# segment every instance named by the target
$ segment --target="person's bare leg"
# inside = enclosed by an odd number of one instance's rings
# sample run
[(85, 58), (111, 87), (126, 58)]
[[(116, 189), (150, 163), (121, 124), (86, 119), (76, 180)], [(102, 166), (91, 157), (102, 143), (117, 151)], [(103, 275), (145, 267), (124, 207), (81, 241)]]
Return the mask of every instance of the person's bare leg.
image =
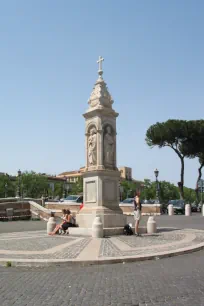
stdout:
[(54, 230), (53, 232), (49, 233), (49, 235), (55, 235), (57, 232), (61, 227), (61, 225), (57, 225)]
[(135, 222), (135, 234), (138, 234), (139, 225), (139, 221), (137, 219)]

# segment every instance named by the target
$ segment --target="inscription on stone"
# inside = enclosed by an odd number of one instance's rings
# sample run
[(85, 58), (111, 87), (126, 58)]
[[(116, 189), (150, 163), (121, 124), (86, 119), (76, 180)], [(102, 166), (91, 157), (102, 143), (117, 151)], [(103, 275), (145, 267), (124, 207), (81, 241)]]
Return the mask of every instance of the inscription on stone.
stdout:
[(94, 180), (95, 181), (90, 181), (86, 182), (85, 191), (85, 198), (86, 202), (96, 202), (96, 192), (97, 194), (96, 187), (96, 181)]

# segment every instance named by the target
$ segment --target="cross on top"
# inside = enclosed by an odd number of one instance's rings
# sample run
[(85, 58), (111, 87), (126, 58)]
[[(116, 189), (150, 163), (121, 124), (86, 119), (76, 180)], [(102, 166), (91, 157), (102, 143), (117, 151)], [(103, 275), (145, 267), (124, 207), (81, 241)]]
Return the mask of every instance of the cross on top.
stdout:
[(101, 57), (103, 56), (99, 56), (99, 60), (97, 62), (99, 65), (98, 73), (101, 78), (103, 73), (102, 67), (102, 63), (104, 60), (105, 59)]

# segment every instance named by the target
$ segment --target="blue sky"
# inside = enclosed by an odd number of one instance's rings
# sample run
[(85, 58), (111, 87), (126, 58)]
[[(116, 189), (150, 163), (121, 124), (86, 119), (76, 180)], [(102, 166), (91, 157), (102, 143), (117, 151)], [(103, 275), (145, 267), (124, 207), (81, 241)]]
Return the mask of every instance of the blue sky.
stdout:
[[(53, 0), (19, 0), (17, 1), (0, 1), (0, 34), (1, 40), (0, 57), (1, 61), (0, 78), (0, 119), (1, 142), (0, 158), (1, 162), (0, 172), (16, 173), (18, 169), (52, 173), (57, 174), (63, 171), (77, 169), (85, 164), (84, 139), (84, 119), (81, 115), (87, 110), (87, 102), (97, 77), (97, 60), (99, 55), (104, 56), (104, 78), (115, 101), (114, 108), (120, 115), (117, 122), (118, 135), (117, 140), (118, 165), (125, 165), (133, 168), (133, 175), (135, 179), (154, 178), (153, 170), (157, 167), (160, 171), (159, 179), (175, 182), (179, 182), (180, 168), (180, 161), (171, 149), (149, 149), (145, 143), (145, 134), (148, 127), (158, 121), (164, 121), (170, 118), (187, 119), (202, 119), (203, 114), (204, 82), (204, 40), (204, 1), (173, 0), (169, 1), (157, 0), (100, 1), (90, 0), (85, 1)], [(186, 160), (185, 185), (194, 188), (198, 164), (196, 160)]]

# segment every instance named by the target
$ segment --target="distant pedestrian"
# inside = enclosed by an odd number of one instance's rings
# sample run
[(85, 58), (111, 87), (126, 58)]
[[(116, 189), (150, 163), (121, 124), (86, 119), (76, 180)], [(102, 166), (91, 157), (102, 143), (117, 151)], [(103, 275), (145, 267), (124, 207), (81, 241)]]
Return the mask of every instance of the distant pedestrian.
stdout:
[(136, 236), (140, 236), (139, 231), (139, 224), (141, 217), (141, 208), (140, 193), (138, 192), (136, 192), (136, 196), (134, 198), (134, 212), (135, 228), (135, 234)]

